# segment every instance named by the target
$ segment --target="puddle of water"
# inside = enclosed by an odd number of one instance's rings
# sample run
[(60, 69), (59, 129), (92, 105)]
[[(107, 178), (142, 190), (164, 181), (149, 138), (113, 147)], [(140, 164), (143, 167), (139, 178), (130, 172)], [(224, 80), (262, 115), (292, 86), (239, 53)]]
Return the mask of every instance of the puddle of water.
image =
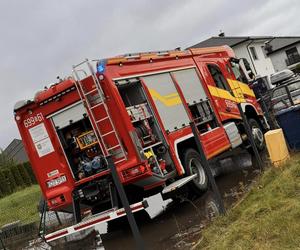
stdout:
[[(166, 211), (162, 215), (160, 210), (153, 214), (158, 216), (152, 220), (147, 222), (139, 223), (139, 228), (146, 245), (151, 246), (150, 249), (190, 249), (197, 241), (200, 237), (202, 228), (208, 223), (206, 216), (205, 206), (207, 198), (208, 197), (202, 196), (190, 202), (177, 203), (175, 204), (171, 203), (167, 209), (162, 209)], [(216, 181), (222, 196), (224, 200), (225, 206), (228, 209), (248, 190), (256, 176), (260, 173), (260, 172), (252, 167), (248, 156), (245, 156), (245, 162), (242, 158), (238, 158), (239, 166), (242, 166), (242, 170), (237, 168), (236, 169), (229, 167), (234, 172), (217, 177)], [(134, 244), (130, 229), (124, 227), (112, 233), (102, 236), (105, 249), (134, 249)], [(237, 161), (232, 161), (233, 165), (237, 165)], [(225, 163), (228, 164), (229, 160)]]

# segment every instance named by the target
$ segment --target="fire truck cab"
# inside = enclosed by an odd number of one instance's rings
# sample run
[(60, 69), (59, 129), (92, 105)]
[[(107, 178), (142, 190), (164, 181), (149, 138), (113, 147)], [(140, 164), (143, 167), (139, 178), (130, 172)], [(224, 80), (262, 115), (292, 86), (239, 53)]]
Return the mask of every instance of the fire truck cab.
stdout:
[(264, 143), (262, 130), (265, 125), (262, 111), (252, 90), (248, 87), (246, 75), (228, 46), (210, 48), (140, 53), (126, 55), (98, 61), (93, 66), (93, 61), (86, 61), (73, 67), (73, 77), (68, 78), (36, 94), (32, 101), (19, 101), (15, 106), (15, 118), (32, 166), (46, 201), (50, 209), (70, 211), (75, 197), (80, 200), (80, 210), (91, 209), (94, 213), (121, 206), (107, 164), (107, 157), (112, 157), (121, 181), (125, 187), (130, 202), (137, 202), (152, 192), (172, 192), (170, 185), (181, 179), (191, 177), (187, 181), (193, 191), (200, 193), (207, 188), (207, 178), (201, 165), (190, 123), (196, 124), (207, 160), (228, 150), (243, 145), (247, 142), (242, 120), (236, 104), (241, 103), (250, 125), (258, 146), (262, 148)]

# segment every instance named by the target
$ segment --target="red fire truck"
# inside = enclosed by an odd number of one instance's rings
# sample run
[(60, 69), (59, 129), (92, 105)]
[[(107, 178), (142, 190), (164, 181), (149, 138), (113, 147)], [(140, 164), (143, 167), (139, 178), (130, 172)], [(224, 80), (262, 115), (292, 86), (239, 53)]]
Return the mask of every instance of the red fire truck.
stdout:
[(174, 190), (187, 182), (192, 192), (200, 193), (207, 188), (207, 178), (201, 164), (190, 124), (194, 123), (197, 127), (206, 157), (210, 159), (227, 151), (247, 143), (247, 139), (237, 104), (241, 103), (248, 120), (258, 148), (262, 148), (264, 143), (262, 130), (266, 126), (261, 108), (257, 103), (254, 93), (247, 85), (247, 72), (228, 46), (210, 48), (129, 54), (95, 62), (87, 60), (73, 67), (73, 76), (59, 82), (37, 93), (32, 100), (17, 102), (14, 109), (15, 118), (33, 169), (48, 206), (51, 210), (72, 211), (75, 197), (79, 203), (79, 212), (90, 210), (97, 215), (70, 228), (48, 235), (45, 240), (50, 241), (101, 222), (111, 220), (125, 214), (120, 204), (107, 164), (107, 157), (112, 157), (121, 182), (124, 186), (133, 211), (143, 209), (142, 198), (152, 193), (172, 194)]

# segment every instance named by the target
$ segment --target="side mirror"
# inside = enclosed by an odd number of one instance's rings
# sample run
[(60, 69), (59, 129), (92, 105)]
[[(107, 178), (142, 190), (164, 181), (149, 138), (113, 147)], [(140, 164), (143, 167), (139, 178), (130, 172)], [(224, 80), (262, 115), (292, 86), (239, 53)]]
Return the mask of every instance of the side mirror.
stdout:
[(234, 71), (238, 71), (240, 72), (238, 77), (245, 83), (248, 83), (254, 80), (255, 79), (255, 75), (254, 75), (249, 63), (246, 58), (239, 58), (241, 59), (234, 58), (230, 58), (229, 60)]
[(238, 64), (240, 63), (240, 59), (239, 59), (232, 57), (228, 60), (230, 60), (230, 62)]
[(240, 58), (239, 60), (239, 64), (244, 72), (245, 75), (248, 80), (249, 81), (253, 81), (255, 77), (255, 75), (252, 70), (248, 61), (246, 58)]
[(241, 60), (244, 65), (246, 70), (251, 71), (252, 71), (251, 66), (250, 68), (250, 64), (246, 58), (241, 58), (240, 61), (241, 63)]

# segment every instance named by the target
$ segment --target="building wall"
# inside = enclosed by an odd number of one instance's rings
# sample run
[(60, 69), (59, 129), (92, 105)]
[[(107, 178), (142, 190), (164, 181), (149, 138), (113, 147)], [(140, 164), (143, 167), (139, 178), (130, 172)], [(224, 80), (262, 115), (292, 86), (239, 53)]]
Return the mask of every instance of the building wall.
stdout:
[(299, 55), (300, 53), (300, 43), (298, 43), (298, 44), (290, 46), (278, 51), (273, 53), (269, 55), (272, 61), (274, 68), (276, 72), (283, 70), (284, 69), (291, 68), (295, 65), (287, 66), (286, 62), (287, 56), (285, 51), (291, 48), (296, 47), (298, 51)]
[[(267, 56), (266, 57), (262, 48), (264, 45), (265, 40), (261, 41), (255, 41), (250, 44), (250, 42), (248, 41), (233, 47), (233, 49), (235, 53), (238, 58), (246, 58), (250, 64), (251, 66), (255, 68), (254, 73), (255, 71), (257, 75), (264, 76), (272, 74), (275, 72), (271, 59)], [(248, 49), (247, 46), (250, 47), (254, 47), (256, 51), (257, 57), (255, 61), (250, 51), (248, 53)]]

